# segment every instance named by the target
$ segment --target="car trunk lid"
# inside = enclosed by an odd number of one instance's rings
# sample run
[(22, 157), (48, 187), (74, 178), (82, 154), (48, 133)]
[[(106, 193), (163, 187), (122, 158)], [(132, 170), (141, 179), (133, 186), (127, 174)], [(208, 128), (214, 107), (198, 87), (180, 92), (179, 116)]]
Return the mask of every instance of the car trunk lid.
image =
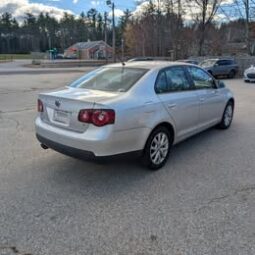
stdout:
[(90, 124), (80, 122), (78, 119), (78, 116), (81, 109), (90, 109), (97, 108), (105, 102), (110, 99), (117, 97), (120, 93), (116, 93), (101, 91), (97, 91), (81, 89), (68, 88), (60, 91), (48, 93), (43, 93), (39, 95), (39, 99), (43, 102), (44, 110), (41, 114), (41, 119), (48, 124), (72, 131), (81, 133), (86, 131), (89, 125)]

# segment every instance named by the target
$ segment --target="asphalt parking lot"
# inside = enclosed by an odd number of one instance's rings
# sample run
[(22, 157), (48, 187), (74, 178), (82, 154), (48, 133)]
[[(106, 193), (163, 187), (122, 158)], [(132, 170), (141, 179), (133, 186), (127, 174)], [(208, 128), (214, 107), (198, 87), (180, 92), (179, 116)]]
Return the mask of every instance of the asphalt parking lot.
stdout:
[(0, 75), (0, 254), (60, 255), (97, 254), (176, 255), (255, 255), (255, 84), (246, 84), (240, 79), (226, 80), (227, 85), (232, 89), (236, 97), (236, 111), (232, 127), (226, 131), (211, 129), (180, 144), (175, 147), (166, 166), (158, 172), (151, 172), (144, 168), (135, 160), (120, 160), (101, 163), (85, 162), (62, 155), (50, 150), (43, 151), (36, 140), (34, 133), (37, 94), (41, 91), (58, 88), (67, 84), (82, 73), (59, 73), (55, 74), (38, 74)]

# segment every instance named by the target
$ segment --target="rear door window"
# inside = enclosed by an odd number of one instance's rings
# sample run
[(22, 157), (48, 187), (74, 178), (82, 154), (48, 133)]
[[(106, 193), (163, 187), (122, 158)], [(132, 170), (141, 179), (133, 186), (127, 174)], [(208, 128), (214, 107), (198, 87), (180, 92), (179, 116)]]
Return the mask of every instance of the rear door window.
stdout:
[(189, 81), (184, 68), (182, 67), (172, 67), (166, 70), (167, 81), (168, 83), (168, 88), (170, 92), (184, 91), (189, 90), (191, 89), (191, 85)]
[(223, 66), (232, 65), (233, 63), (233, 61), (231, 60), (220, 60), (217, 62), (219, 66)]
[(156, 83), (155, 87), (156, 93), (166, 93), (182, 91), (190, 90), (192, 87), (192, 85), (188, 78), (188, 77), (184, 68), (180, 66), (181, 67), (177, 66), (178, 67), (172, 67), (162, 70), (159, 74)]
[(194, 83), (195, 88), (198, 89), (210, 89), (214, 87), (214, 81), (212, 77), (206, 72), (203, 70), (199, 68), (193, 67), (188, 67), (188, 70), (192, 79)]

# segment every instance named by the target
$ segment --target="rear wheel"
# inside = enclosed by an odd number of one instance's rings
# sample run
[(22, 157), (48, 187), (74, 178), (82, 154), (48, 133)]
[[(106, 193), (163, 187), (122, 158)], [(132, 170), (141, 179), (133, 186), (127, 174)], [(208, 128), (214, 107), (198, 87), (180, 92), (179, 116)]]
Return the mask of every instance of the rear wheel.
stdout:
[(170, 151), (172, 144), (172, 139), (171, 135), (169, 131), (166, 127), (162, 126), (160, 126), (153, 131), (149, 137), (146, 143), (144, 150), (143, 158), (143, 162), (146, 166), (152, 170), (157, 170), (164, 166), (169, 156)]
[(234, 78), (236, 73), (235, 70), (231, 70), (228, 75), (229, 78)]
[(228, 129), (230, 126), (232, 122), (233, 118), (234, 110), (234, 106), (232, 101), (229, 101), (225, 108), (222, 119), (219, 125), (220, 128), (223, 129)]

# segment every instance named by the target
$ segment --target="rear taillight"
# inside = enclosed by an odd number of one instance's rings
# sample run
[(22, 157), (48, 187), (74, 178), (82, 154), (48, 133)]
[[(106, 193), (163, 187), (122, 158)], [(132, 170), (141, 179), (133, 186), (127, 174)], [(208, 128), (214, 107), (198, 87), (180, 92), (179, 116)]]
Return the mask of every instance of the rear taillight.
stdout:
[(39, 99), (38, 98), (37, 104), (37, 108), (38, 112), (43, 112), (44, 110), (43, 104), (41, 100)]
[(115, 111), (110, 109), (84, 109), (79, 112), (78, 120), (81, 122), (94, 124), (94, 125), (99, 127), (104, 126), (110, 124), (114, 124), (115, 120)]

